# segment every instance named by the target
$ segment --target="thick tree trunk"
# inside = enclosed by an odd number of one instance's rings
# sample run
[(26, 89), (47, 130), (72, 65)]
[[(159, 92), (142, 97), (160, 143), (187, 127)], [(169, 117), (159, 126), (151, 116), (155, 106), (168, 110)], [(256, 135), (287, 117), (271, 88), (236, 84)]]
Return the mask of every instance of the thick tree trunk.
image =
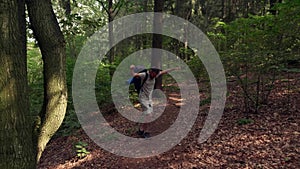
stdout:
[[(162, 66), (161, 59), (162, 54), (161, 51), (154, 50), (152, 53), (152, 57), (151, 64), (152, 67), (160, 68), (160, 70)], [(153, 26), (154, 32), (162, 32), (163, 25), (163, 20), (162, 15), (155, 15), (154, 17)], [(152, 47), (155, 48), (162, 49), (162, 35), (160, 34), (153, 34), (153, 36)], [(164, 4), (164, 0), (155, 0), (154, 3), (154, 12), (163, 12)], [(157, 79), (156, 86), (154, 86), (158, 89), (161, 89), (162, 87), (162, 78), (161, 76)]]
[(51, 5), (51, 0), (26, 0), (30, 20), (33, 30), (34, 34), (37, 39), (41, 51), (44, 64), (44, 102), (42, 110), (40, 115), (41, 119), (41, 125), (39, 134), (37, 140), (37, 160), (39, 160), (48, 142), (58, 129), (63, 121), (65, 115), (67, 104), (67, 95), (65, 65), (66, 60), (65, 47), (65, 43), (63, 35), (60, 29)]
[(25, 16), (25, 5), (24, 0), (1, 0), (0, 5), (0, 48), (1, 46), (0, 55), (0, 132), (0, 169), (30, 169), (35, 168), (36, 164), (34, 156), (35, 156), (35, 151), (33, 150), (32, 131), (32, 125), (28, 119), (30, 115), (28, 95), (26, 60), (26, 39)]

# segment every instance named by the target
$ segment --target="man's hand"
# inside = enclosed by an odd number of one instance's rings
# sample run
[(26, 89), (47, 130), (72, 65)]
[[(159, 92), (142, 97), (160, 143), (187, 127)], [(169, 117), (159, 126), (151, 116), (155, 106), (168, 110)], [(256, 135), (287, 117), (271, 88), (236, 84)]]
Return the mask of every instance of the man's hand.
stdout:
[(174, 70), (181, 70), (181, 67), (175, 67)]
[(135, 66), (136, 65), (131, 65), (130, 68), (130, 72), (133, 77), (137, 75), (138, 74), (134, 72)]
[(135, 67), (135, 65), (131, 65), (130, 68), (132, 71)]
[(179, 70), (181, 70), (181, 67), (176, 67), (174, 68), (173, 68), (161, 71), (158, 75), (157, 77), (161, 75), (166, 74), (172, 71)]

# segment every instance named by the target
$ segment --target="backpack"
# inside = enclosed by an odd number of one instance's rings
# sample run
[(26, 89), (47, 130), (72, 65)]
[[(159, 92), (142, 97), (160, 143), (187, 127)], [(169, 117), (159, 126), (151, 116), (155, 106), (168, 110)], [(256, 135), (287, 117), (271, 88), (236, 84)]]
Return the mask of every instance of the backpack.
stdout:
[(142, 87), (146, 81), (148, 77), (148, 72), (147, 72), (148, 70), (146, 69), (144, 69), (138, 72), (139, 73), (144, 73), (145, 71), (145, 75), (146, 74), (144, 79), (143, 79), (140, 77), (139, 76), (133, 77), (130, 84), (134, 84), (134, 87), (137, 93), (139, 94), (141, 90)]
[[(146, 81), (149, 75), (148, 74), (148, 70), (150, 69), (147, 69), (143, 66), (136, 66), (134, 70), (135, 73), (144, 73), (145, 71), (145, 75), (146, 74), (144, 79), (140, 78), (142, 77), (137, 76), (133, 77), (128, 80), (127, 79), (127, 84), (134, 84), (135, 91), (139, 94), (141, 90), (142, 87)], [(156, 83), (155, 81), (154, 89), (155, 89)]]
[(146, 75), (144, 79), (140, 78), (142, 77), (137, 76), (133, 77), (128, 80), (127, 79), (127, 84), (134, 84), (135, 91), (139, 94), (141, 89), (148, 77), (148, 73), (146, 72), (149, 70), (144, 68), (146, 67), (142, 66), (136, 66), (134, 70), (135, 73), (144, 73), (145, 71)]

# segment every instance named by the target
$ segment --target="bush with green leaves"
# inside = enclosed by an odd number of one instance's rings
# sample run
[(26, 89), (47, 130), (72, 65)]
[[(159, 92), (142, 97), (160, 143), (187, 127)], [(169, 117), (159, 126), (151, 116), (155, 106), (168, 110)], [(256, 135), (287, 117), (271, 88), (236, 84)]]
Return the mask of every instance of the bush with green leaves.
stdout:
[(187, 64), (191, 70), (193, 74), (197, 80), (197, 81), (204, 80), (208, 80), (209, 78), (206, 70), (202, 62), (199, 58), (200, 57), (194, 56), (188, 61), (187, 60)]
[(298, 11), (300, 10), (300, 1), (291, 1), (289, 0), (279, 4), (275, 7), (278, 12), (278, 15), (265, 15), (261, 16), (251, 15), (247, 18), (243, 18), (237, 19), (230, 23), (218, 25), (216, 32), (212, 32), (209, 34), (212, 39), (216, 40), (215, 44), (223, 44), (219, 49), (225, 70), (228, 76), (235, 76), (242, 89), (246, 112), (259, 112), (259, 108), (268, 102), (268, 97), (271, 91), (274, 87), (274, 81), (276, 80), (277, 76), (287, 65), (290, 60), (299, 60), (300, 36), (300, 15)]
[(237, 119), (237, 124), (240, 125), (245, 125), (250, 124), (254, 122), (252, 119), (246, 118), (242, 118), (238, 120)]
[(38, 114), (40, 112), (42, 104), (43, 104), (43, 96), (44, 92), (43, 85), (43, 63), (41, 54), (39, 48), (32, 42), (31, 42), (27, 44), (27, 69), (28, 75), (27, 73), (28, 78), (29, 92), (30, 102), (31, 112), (33, 116)]
[(68, 110), (66, 114), (63, 122), (60, 128), (56, 134), (58, 136), (67, 136), (71, 135), (77, 131), (77, 130), (81, 128), (81, 126), (77, 118), (77, 116), (74, 110)]
[(91, 153), (85, 148), (89, 145), (85, 142), (80, 141), (76, 143), (75, 146), (76, 156), (80, 158), (81, 159), (85, 157), (89, 154)]

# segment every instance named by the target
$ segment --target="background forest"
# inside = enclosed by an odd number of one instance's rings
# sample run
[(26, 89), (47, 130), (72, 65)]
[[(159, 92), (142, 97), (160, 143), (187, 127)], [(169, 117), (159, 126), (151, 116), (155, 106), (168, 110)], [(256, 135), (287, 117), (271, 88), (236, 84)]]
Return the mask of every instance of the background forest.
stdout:
[[(6, 128), (4, 124), (9, 119), (3, 112), (0, 116), (0, 138), (2, 143), (0, 157), (0, 169), (31, 168), (38, 162), (37, 168), (171, 168), (203, 168), (207, 167), (252, 168), (300, 168), (299, 121), (299, 110), (300, 82), (300, 0), (169, 0), (165, 1), (155, 0), (52, 0), (29, 0), (23, 3), (25, 16), (27, 57), (26, 62), (27, 79), (22, 83), (27, 90), (28, 106), (24, 115), (26, 122), (24, 126), (35, 126), (28, 130), (34, 134), (16, 134), (19, 138), (33, 136), (28, 140), (33, 140), (25, 150), (16, 148), (20, 143), (6, 132), (1, 132)], [(112, 155), (99, 148), (90, 140), (85, 135), (75, 113), (72, 100), (72, 78), (75, 62), (83, 46), (95, 32), (111, 21), (130, 14), (155, 11), (162, 12), (177, 16), (187, 20), (195, 25), (207, 35), (220, 55), (226, 74), (228, 89), (227, 100), (223, 122), (220, 127), (229, 120), (236, 127), (228, 126), (234, 130), (239, 130), (234, 134), (242, 136), (241, 132), (252, 132), (256, 135), (265, 136), (260, 132), (273, 132), (274, 126), (282, 125), (278, 138), (292, 137), (276, 142), (274, 147), (260, 148), (243, 152), (241, 147), (234, 148), (233, 155), (229, 153), (224, 155), (216, 146), (233, 146), (244, 140), (234, 140), (232, 135), (232, 145), (222, 144), (222, 140), (214, 144), (210, 139), (205, 145), (189, 144), (185, 141), (185, 147), (177, 147), (172, 151), (160, 156), (149, 159), (139, 159), (133, 160)], [(108, 119), (116, 119), (116, 112), (110, 94), (110, 87), (112, 75), (119, 64), (129, 55), (139, 50), (150, 48), (158, 44), (158, 47), (171, 52), (186, 62), (201, 86), (200, 94), (203, 98), (200, 103), (202, 112), (206, 112), (210, 102), (210, 91), (209, 78), (205, 69), (197, 55), (188, 46), (189, 42), (182, 43), (169, 37), (161, 36), (159, 41), (154, 42), (154, 34), (143, 34), (126, 39), (112, 48), (99, 67), (97, 74), (95, 87), (97, 100), (99, 107), (104, 110)], [(47, 120), (55, 110), (48, 110), (51, 104), (52, 88), (47, 86), (52, 73), (62, 78), (54, 82), (66, 87), (59, 90), (67, 92), (66, 104), (57, 110), (60, 121), (55, 125), (50, 121), (47, 125)], [(46, 22), (51, 23), (45, 16), (48, 9), (54, 12), (58, 27), (46, 28)], [(172, 94), (178, 92), (178, 87), (174, 85), (165, 85), (162, 90)], [(9, 112), (5, 104), (5, 96), (0, 94), (0, 111)], [(216, 137), (226, 137), (226, 133), (232, 130), (218, 129)], [(131, 136), (134, 132), (134, 128), (124, 127), (119, 129)], [(244, 141), (250, 144), (261, 140), (250, 135)], [(257, 155), (261, 161), (255, 163), (256, 157), (247, 161), (245, 156), (252, 157), (250, 151)], [(163, 84), (175, 83), (172, 77), (168, 76), (163, 79)], [(44, 141), (42, 134), (35, 134), (53, 128)], [(191, 148), (213, 151), (208, 155)], [(5, 78), (0, 77), (1, 84), (0, 89), (4, 91)], [(56, 33), (47, 30), (58, 30), (62, 37), (50, 36)], [(55, 70), (65, 70), (65, 75), (57, 74)], [(136, 103), (137, 95), (133, 93), (131, 100)], [(5, 47), (4, 39), (1, 39), (1, 49)], [(55, 60), (51, 60), (51, 56), (62, 56)], [(33, 152), (18, 153), (34, 148)], [(18, 133), (18, 127), (12, 125), (15, 132)], [(4, 18), (4, 12), (0, 13), (0, 20)], [(29, 154), (36, 158), (24, 158)], [(0, 60), (1, 64), (5, 65), (6, 60)], [(258, 130), (251, 127), (261, 125)], [(289, 141), (289, 145), (278, 143)], [(274, 135), (266, 135), (272, 140)], [(56, 64), (53, 71), (49, 68)], [(113, 35), (115, 28), (110, 28)], [(0, 71), (5, 72), (4, 66)], [(11, 146), (8, 141), (16, 145)], [(226, 155), (231, 157), (222, 158)], [(21, 118), (17, 116), (11, 118)]]

